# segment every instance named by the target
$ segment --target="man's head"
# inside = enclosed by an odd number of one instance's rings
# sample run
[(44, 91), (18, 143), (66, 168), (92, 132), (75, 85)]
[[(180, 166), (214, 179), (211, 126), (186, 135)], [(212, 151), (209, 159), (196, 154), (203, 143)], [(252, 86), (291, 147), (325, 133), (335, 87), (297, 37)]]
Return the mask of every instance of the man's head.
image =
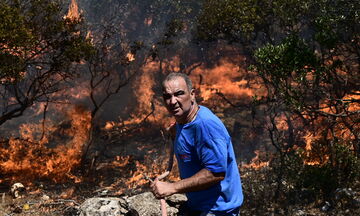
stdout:
[(180, 73), (170, 73), (164, 80), (162, 84), (163, 90), (163, 97), (166, 107), (170, 113), (175, 117), (178, 122), (184, 122), (187, 118), (196, 105), (195, 96), (195, 92), (192, 86), (192, 82), (186, 74)]

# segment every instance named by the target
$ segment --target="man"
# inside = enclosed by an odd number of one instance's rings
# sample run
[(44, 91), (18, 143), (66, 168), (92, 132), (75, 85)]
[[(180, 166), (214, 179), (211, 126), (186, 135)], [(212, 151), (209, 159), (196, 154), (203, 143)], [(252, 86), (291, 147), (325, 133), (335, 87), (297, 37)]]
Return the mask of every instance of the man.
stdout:
[(162, 198), (177, 193), (186, 193), (188, 199), (187, 206), (188, 211), (187, 215), (211, 216), (238, 215), (243, 199), (240, 177), (230, 137), (225, 127), (219, 118), (217, 117), (206, 107), (197, 105), (195, 98), (195, 93), (191, 81), (188, 76), (182, 73), (172, 73), (167, 76), (163, 82), (163, 97), (167, 110), (176, 118), (176, 136), (174, 142), (174, 152), (176, 156), (180, 173), (181, 180), (173, 183), (160, 181), (157, 178), (151, 186), (154, 194), (158, 198)]

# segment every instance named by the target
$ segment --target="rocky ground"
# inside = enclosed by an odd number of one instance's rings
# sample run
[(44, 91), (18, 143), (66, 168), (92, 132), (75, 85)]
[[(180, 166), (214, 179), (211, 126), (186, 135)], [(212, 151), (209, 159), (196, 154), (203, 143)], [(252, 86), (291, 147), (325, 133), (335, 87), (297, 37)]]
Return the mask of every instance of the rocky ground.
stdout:
[[(119, 194), (118, 187), (102, 186), (99, 182), (95, 183), (84, 182), (75, 184), (54, 184), (40, 181), (19, 191), (18, 197), (14, 199), (14, 194), (6, 191), (2, 188), (0, 211), (0, 215), (9, 216), (23, 216), (28, 215), (51, 216), (71, 216), (79, 215), (83, 216), (102, 215), (138, 215), (145, 216), (160, 215), (160, 203), (149, 191), (148, 185), (144, 185), (134, 190), (129, 189)], [(296, 216), (339, 215), (360, 215), (360, 194), (358, 190), (348, 188), (340, 189), (336, 192), (334, 201), (314, 200), (313, 201), (299, 200), (298, 203), (286, 203), (286, 199), (278, 201), (272, 200), (273, 195), (272, 190), (273, 185), (267, 183), (266, 177), (269, 177), (269, 171), (267, 167), (260, 170), (248, 169), (242, 169), (242, 176), (244, 187), (245, 201), (241, 209), (242, 215), (292, 215)], [(175, 195), (166, 199), (168, 215), (179, 215), (179, 210), (186, 200), (185, 195)]]
[[(37, 179), (30, 182), (18, 182), (24, 185), (23, 189), (18, 189), (16, 195), (11, 189), (15, 182), (0, 182), (0, 216), (73, 216), (80, 215), (84, 216), (91, 215), (138, 215), (145, 216), (160, 215), (160, 202), (154, 198), (150, 192), (148, 180), (144, 179), (144, 174), (150, 178), (154, 178), (165, 170), (167, 160), (166, 151), (167, 143), (162, 139), (160, 134), (149, 134), (143, 137), (131, 137), (113, 133), (100, 135), (101, 145), (93, 147), (92, 152), (89, 156), (89, 164), (81, 172), (73, 174), (81, 177), (79, 181), (71, 180), (57, 183), (47, 180)], [(319, 198), (309, 196), (306, 190), (296, 194), (290, 193), (291, 185), (285, 181), (281, 182), (282, 193), (275, 196), (276, 178), (272, 169), (266, 165), (251, 167), (239, 162), (245, 200), (241, 210), (241, 215), (292, 215), (296, 216), (339, 215), (360, 215), (360, 182), (355, 182), (353, 188), (340, 188), (330, 197)], [(179, 215), (181, 207), (186, 199), (184, 195), (177, 195), (166, 199), (168, 215)], [(168, 179), (173, 182), (178, 178), (176, 167)], [(263, 161), (259, 159), (256, 165), (261, 165)], [(92, 159), (96, 162), (90, 167)]]

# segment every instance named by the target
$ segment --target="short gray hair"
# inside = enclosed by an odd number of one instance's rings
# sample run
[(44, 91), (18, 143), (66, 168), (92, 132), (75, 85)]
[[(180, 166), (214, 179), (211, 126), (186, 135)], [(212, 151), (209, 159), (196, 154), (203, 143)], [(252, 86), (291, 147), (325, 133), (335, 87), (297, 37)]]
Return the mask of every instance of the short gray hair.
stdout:
[(183, 78), (186, 84), (189, 91), (190, 92), (193, 88), (192, 82), (188, 75), (184, 73), (178, 72), (172, 72), (166, 76), (162, 83), (162, 86), (164, 86), (164, 83), (170, 81), (171, 81), (180, 77)]

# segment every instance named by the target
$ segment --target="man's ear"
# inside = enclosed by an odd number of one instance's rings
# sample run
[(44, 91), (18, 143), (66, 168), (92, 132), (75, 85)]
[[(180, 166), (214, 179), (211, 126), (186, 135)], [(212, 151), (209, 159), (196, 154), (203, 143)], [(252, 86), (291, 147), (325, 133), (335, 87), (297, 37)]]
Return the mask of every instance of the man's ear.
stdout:
[(192, 89), (190, 93), (191, 97), (191, 101), (193, 105), (195, 102), (195, 89)]

